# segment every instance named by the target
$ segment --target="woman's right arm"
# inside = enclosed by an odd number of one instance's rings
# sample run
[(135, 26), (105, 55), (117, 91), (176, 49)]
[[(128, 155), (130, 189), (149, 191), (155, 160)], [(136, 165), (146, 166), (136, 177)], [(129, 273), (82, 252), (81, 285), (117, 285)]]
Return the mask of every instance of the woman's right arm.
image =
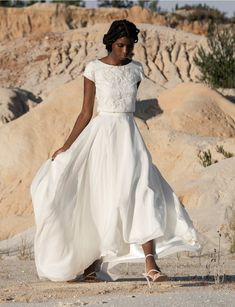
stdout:
[(93, 113), (94, 104), (95, 96), (95, 83), (89, 79), (84, 76), (84, 85), (83, 104), (82, 109), (79, 115), (78, 116), (73, 128), (69, 136), (63, 146), (55, 152), (52, 156), (52, 160), (54, 160), (57, 155), (62, 152), (67, 150), (73, 143), (77, 138), (82, 131), (87, 125), (90, 121), (92, 117)]

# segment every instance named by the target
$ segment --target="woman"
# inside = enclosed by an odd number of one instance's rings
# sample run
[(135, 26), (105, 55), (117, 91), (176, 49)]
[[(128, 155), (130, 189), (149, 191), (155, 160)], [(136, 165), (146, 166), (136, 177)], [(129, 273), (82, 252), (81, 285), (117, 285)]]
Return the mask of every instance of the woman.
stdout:
[[(167, 279), (156, 263), (155, 258), (185, 250), (196, 251), (200, 248), (192, 222), (173, 191), (154, 164), (133, 117), (138, 86), (144, 77), (143, 67), (140, 63), (131, 59), (134, 45), (138, 40), (139, 31), (134, 24), (126, 20), (117, 20), (112, 23), (108, 32), (104, 35), (103, 42), (109, 54), (101, 59), (96, 59), (88, 63), (84, 72), (84, 99), (82, 109), (72, 130), (64, 145), (53, 154), (51, 159), (47, 160), (38, 171), (31, 185), (31, 192), (36, 220), (35, 259), (39, 277), (59, 281), (71, 280), (81, 273), (86, 278), (90, 276), (97, 276), (102, 279), (111, 280), (115, 279), (109, 269), (118, 263), (136, 261), (145, 258), (145, 276), (148, 281), (162, 281)], [(97, 98), (97, 107), (98, 115), (92, 119), (95, 94)], [(97, 272), (97, 263), (101, 266)]]

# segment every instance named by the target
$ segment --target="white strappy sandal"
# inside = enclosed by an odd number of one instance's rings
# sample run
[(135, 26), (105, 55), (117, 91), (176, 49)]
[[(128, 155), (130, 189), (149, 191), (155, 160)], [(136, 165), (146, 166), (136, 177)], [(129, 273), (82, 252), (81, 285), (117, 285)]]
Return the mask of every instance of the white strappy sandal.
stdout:
[[(154, 269), (150, 269), (152, 270), (147, 271), (149, 272), (143, 273), (143, 275), (146, 279), (148, 283), (149, 288), (151, 288), (150, 278), (153, 282), (158, 282), (167, 281), (168, 279), (167, 275), (163, 274), (160, 270)], [(147, 254), (145, 257), (145, 259), (150, 256), (153, 257), (155, 256), (152, 254)], [(157, 273), (153, 275), (153, 276), (149, 274), (151, 272), (155, 272)], [(145, 266), (145, 271), (146, 269), (146, 264)]]

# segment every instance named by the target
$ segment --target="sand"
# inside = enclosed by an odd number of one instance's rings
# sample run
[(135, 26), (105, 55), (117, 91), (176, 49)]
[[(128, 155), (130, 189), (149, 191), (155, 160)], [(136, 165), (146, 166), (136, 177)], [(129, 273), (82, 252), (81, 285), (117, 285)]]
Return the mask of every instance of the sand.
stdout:
[[(65, 282), (53, 282), (46, 280), (39, 280), (37, 276), (34, 260), (30, 259), (21, 260), (17, 257), (2, 256), (2, 260), (0, 260), (1, 271), (0, 280), (0, 303), (14, 304), (14, 306), (25, 306), (24, 302), (29, 306), (69, 306), (81, 306), (85, 305), (94, 306), (99, 306), (105, 304), (105, 306), (142, 306), (147, 302), (152, 306), (158, 303), (167, 306), (174, 302), (174, 306), (183, 306), (177, 303), (182, 304), (187, 301), (187, 306), (198, 306), (200, 302), (203, 305), (207, 299), (215, 306), (232, 306), (231, 302), (235, 296), (235, 258), (227, 255), (221, 255), (220, 264), (212, 262), (213, 257), (208, 254), (200, 257), (190, 254), (182, 253), (159, 260), (158, 263), (161, 268), (170, 278), (168, 282), (153, 283), (150, 289), (145, 280), (141, 275), (144, 269), (143, 264), (126, 264), (119, 268), (123, 276), (122, 280), (114, 282), (75, 282), (71, 283)], [(216, 278), (217, 269), (221, 276), (220, 283)], [(179, 299), (173, 301), (176, 294)]]

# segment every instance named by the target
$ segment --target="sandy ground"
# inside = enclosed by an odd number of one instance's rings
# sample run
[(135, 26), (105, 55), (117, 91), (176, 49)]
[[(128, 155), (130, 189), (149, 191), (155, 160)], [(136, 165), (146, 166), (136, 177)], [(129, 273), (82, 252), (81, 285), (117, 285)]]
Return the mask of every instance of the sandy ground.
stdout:
[[(170, 281), (159, 283), (153, 283), (150, 289), (145, 280), (141, 275), (143, 271), (143, 264), (124, 264), (117, 269), (122, 273), (123, 278), (116, 282), (74, 282), (70, 283), (66, 282), (60, 282), (42, 281), (38, 279), (35, 266), (33, 259), (20, 260), (17, 256), (11, 257), (3, 257), (0, 261), (0, 302), (1, 306), (89, 306), (99, 306), (103, 305), (108, 306), (182, 306), (234, 306), (235, 296), (235, 256), (230, 255), (222, 256), (219, 261), (211, 255), (195, 257), (180, 254), (158, 260), (159, 267), (170, 277)], [(217, 272), (221, 277), (220, 282), (216, 276)]]

